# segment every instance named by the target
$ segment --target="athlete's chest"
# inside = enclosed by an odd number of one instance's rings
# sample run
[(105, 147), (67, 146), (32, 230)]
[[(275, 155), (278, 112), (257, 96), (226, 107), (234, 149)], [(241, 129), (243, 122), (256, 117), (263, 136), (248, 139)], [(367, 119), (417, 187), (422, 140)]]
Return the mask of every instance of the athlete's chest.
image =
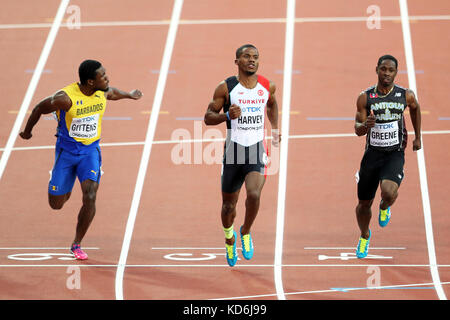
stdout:
[(377, 122), (382, 122), (400, 120), (402, 119), (404, 110), (407, 106), (405, 91), (400, 89), (392, 91), (388, 96), (383, 96), (373, 91), (368, 93), (367, 109), (368, 113), (373, 112), (376, 118)]
[(67, 111), (67, 115), (71, 118), (80, 118), (92, 116), (97, 115), (101, 115), (105, 112), (106, 104), (106, 99), (100, 95), (96, 94), (90, 97), (79, 95), (75, 95), (71, 96), (72, 104), (71, 108)]
[(250, 89), (246, 88), (240, 84), (236, 85), (230, 93), (230, 100), (231, 104), (235, 104), (241, 108), (241, 114), (264, 114), (265, 107), (267, 103), (269, 95), (269, 92), (258, 82), (256, 86)]

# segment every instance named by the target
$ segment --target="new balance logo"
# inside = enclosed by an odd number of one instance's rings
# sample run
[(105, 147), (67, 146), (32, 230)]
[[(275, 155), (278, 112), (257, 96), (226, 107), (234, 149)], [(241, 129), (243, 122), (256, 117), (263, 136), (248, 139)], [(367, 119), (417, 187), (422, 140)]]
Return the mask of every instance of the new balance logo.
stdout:
[(395, 92), (395, 97), (401, 97), (401, 92), (397, 92), (396, 94)]

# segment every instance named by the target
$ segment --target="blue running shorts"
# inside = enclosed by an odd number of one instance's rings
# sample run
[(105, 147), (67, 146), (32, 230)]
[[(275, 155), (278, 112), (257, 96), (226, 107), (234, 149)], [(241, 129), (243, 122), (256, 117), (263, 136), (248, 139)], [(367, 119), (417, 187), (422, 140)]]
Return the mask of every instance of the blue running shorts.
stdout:
[(48, 189), (49, 194), (56, 195), (63, 195), (72, 191), (72, 189), (77, 176), (80, 182), (80, 183), (88, 179), (99, 183), (101, 175), (101, 152), (99, 146), (93, 148), (88, 152), (84, 154), (75, 154), (61, 148), (57, 148), (55, 151), (55, 160), (50, 179)]

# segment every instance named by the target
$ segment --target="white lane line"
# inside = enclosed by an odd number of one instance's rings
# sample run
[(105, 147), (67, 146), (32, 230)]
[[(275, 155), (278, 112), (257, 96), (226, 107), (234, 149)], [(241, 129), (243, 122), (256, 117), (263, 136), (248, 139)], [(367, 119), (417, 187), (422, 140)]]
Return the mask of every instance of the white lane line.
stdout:
[[(419, 284), (409, 284), (399, 285), (377, 286), (370, 287), (350, 288), (345, 288), (345, 291), (370, 290), (394, 289), (407, 289), (413, 287), (423, 287), (428, 286), (433, 284), (431, 283), (423, 283)], [(245, 296), (235, 297), (230, 297), (210, 299), (208, 300), (228, 300), (247, 299), (251, 299), (267, 297), (273, 297), (277, 294), (262, 294), (260, 295)], [(324, 290), (315, 290), (309, 291), (289, 292), (285, 295), (302, 295), (307, 294), (328, 293), (339, 292), (342, 290), (332, 289), (328, 289)], [(446, 282), (442, 284), (450, 284), (450, 282)]]
[[(329, 134), (313, 134), (291, 135), (287, 136), (289, 140), (303, 139), (330, 138), (334, 138), (355, 137), (355, 133), (333, 133)], [(152, 144), (159, 145), (169, 144), (190, 143), (220, 142), (224, 142), (225, 138), (214, 138), (209, 139), (191, 139), (169, 140), (157, 140), (152, 142)], [(139, 141), (135, 142), (124, 142), (104, 143), (100, 143), (100, 147), (110, 147), (133, 146), (140, 146), (146, 143), (143, 141)], [(11, 152), (12, 151), (42, 150), (53, 149), (56, 147), (53, 145), (48, 145), (46, 146), (16, 147), (12, 148)], [(450, 130), (437, 130), (433, 131), (422, 131), (422, 135), (431, 135), (450, 134)], [(413, 135), (415, 132), (409, 132), (408, 135)], [(269, 140), (273, 138), (269, 137), (265, 138)], [(0, 151), (4, 151), (4, 148), (0, 148)]]
[(39, 81), (41, 75), (43, 71), (56, 37), (69, 2), (69, 0), (61, 0), (56, 16), (47, 38), (30, 82), (21, 106), (18, 113), (6, 145), (3, 151), (0, 161), (0, 180), (1, 180), (14, 144), (19, 133), (23, 122)]
[[(304, 250), (351, 250), (356, 249), (356, 247), (304, 247)], [(374, 250), (406, 250), (406, 248), (404, 247), (372, 247), (369, 249)]]
[[(69, 250), (71, 248), (69, 247), (1, 247), (0, 250), (67, 250), (65, 249)], [(101, 248), (95, 247), (83, 247), (83, 250), (98, 250)]]
[[(431, 211), (428, 189), (426, 169), (423, 143), (422, 145), (422, 149), (417, 151), (418, 164), (419, 170), (420, 183), (424, 216), (426, 233), (430, 269), (434, 285), (439, 299), (443, 300), (447, 300), (445, 293), (442, 287), (437, 266), (432, 222)], [(402, 27), (405, 53), (409, 86), (411, 90), (413, 90), (417, 97), (417, 92), (414, 62), (411, 35), (408, 14), (407, 0), (399, 0), (401, 15), (401, 23)]]
[(183, 0), (175, 0), (163, 56), (157, 85), (149, 124), (138, 174), (133, 197), (126, 227), (121, 253), (120, 252), (119, 265), (116, 272), (115, 291), (117, 300), (123, 300), (123, 277), (132, 235), (136, 218), (147, 169), (150, 156), (160, 108), (162, 100), (174, 45), (182, 8)]
[[(354, 267), (378, 267), (391, 268), (389, 267), (398, 268), (428, 268), (431, 266), (427, 264), (401, 264), (397, 265), (393, 264), (286, 264), (281, 266), (285, 268), (334, 268), (341, 267), (345, 268)], [(129, 264), (124, 267), (131, 268), (193, 268), (222, 267), (229, 271), (229, 264), (177, 264)], [(88, 267), (107, 267), (116, 268), (120, 266), (117, 264), (109, 264), (93, 265), (84, 264), (80, 263), (64, 264), (8, 264), (0, 265), (0, 269), (2, 267), (62, 267), (73, 266)], [(241, 264), (232, 268), (274, 268), (273, 264)], [(441, 268), (450, 268), (450, 265), (437, 265)]]
[[(244, 19), (208, 19), (186, 20), (180, 20), (179, 24), (186, 25), (202, 25), (225, 24), (241, 24), (264, 23), (286, 23), (286, 18), (262, 18)], [(81, 22), (79, 27), (115, 27), (138, 26), (154, 26), (169, 25), (170, 22), (166, 20), (145, 20), (141, 21), (115, 21)], [(295, 18), (295, 23), (311, 23), (354, 22), (366, 22), (368, 17), (369, 16), (355, 16), (353, 17), (315, 17)], [(0, 30), (28, 29), (39, 28), (50, 28), (52, 24), (50, 23), (18, 23), (14, 24), (0, 24)], [(423, 15), (419, 16), (409, 16), (410, 21), (445, 21), (450, 20), (450, 15)], [(401, 16), (381, 16), (380, 21), (401, 21)], [(71, 25), (63, 22), (62, 27), (70, 27)]]
[(277, 207), (276, 232), (274, 262), (274, 279), (278, 300), (285, 300), (282, 277), (282, 254), (283, 248), (284, 226), (286, 188), (288, 155), (290, 103), (291, 99), (292, 71), (293, 62), (294, 42), (295, 14), (295, 0), (287, 0), (286, 20), (285, 43), (284, 68), (283, 89), (282, 101), (283, 101), (282, 111), (281, 134), (282, 138), (279, 151), (280, 155), (278, 192)]

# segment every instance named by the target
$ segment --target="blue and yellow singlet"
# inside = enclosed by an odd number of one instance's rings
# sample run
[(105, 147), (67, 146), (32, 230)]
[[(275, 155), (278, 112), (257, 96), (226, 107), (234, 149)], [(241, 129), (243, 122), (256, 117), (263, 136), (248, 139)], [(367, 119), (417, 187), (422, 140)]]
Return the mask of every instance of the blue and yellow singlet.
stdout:
[(57, 146), (74, 153), (84, 153), (93, 147), (98, 146), (101, 135), (101, 124), (106, 105), (106, 100), (105, 93), (99, 90), (90, 96), (87, 96), (82, 93), (77, 82), (75, 82), (61, 89), (68, 95), (72, 102), (72, 106), (68, 111), (60, 110), (56, 111), (57, 121), (58, 119)]

